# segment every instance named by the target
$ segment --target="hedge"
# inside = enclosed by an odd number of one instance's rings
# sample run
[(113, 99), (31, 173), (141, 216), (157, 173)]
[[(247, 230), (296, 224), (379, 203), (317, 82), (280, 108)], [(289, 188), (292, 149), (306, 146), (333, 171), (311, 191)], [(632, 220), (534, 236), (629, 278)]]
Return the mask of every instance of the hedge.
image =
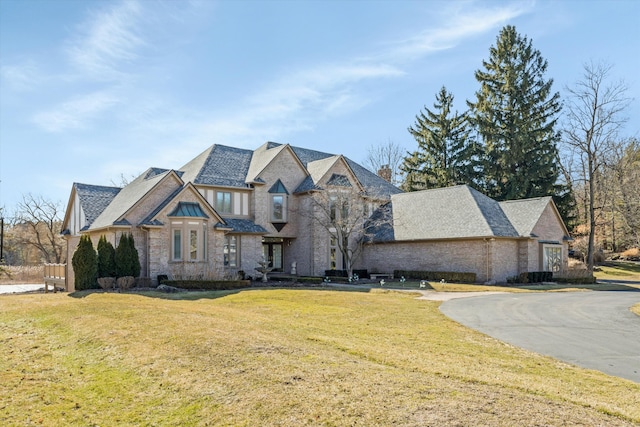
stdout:
[(229, 290), (247, 288), (251, 287), (251, 280), (163, 280), (162, 284), (173, 287), (191, 290)]
[(404, 277), (406, 279), (420, 280), (439, 281), (444, 280), (448, 282), (475, 283), (476, 281), (476, 273), (468, 272), (448, 272), (426, 271), (404, 270), (394, 270), (394, 278)]

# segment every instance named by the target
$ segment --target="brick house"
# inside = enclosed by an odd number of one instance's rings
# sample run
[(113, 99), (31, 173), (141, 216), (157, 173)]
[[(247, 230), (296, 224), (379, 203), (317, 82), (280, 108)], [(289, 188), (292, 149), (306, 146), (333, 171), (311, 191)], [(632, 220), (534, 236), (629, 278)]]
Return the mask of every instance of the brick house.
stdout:
[[(158, 275), (173, 277), (236, 277), (240, 271), (255, 278), (259, 260), (268, 259), (275, 272), (290, 273), (294, 262), (297, 275), (324, 275), (325, 269), (343, 269), (341, 256), (336, 256), (336, 248), (329, 232), (314, 221), (312, 215), (301, 214), (314, 208), (310, 201), (314, 194), (333, 186), (357, 189), (359, 195), (372, 211), (401, 190), (344, 156), (334, 155), (278, 143), (268, 142), (254, 151), (219, 145), (213, 145), (178, 170), (150, 168), (123, 188), (107, 187), (77, 183), (73, 184), (63, 224), (63, 232), (67, 240), (67, 259), (71, 260), (81, 234), (89, 234), (95, 246), (102, 234), (116, 247), (122, 233), (132, 233), (140, 258), (142, 276), (156, 280)], [(75, 282), (70, 262), (67, 269), (67, 282), (71, 288)]]
[[(359, 216), (373, 230), (355, 267), (381, 272), (390, 272), (397, 269), (476, 272), (479, 281), (501, 281), (520, 272), (563, 269), (566, 262), (568, 233), (550, 198), (498, 203), (465, 186), (411, 193), (404, 193), (384, 179), (345, 157), (268, 141), (255, 151), (214, 144), (178, 170), (151, 168), (122, 188), (73, 183), (63, 225), (67, 246), (67, 259), (71, 260), (81, 234), (89, 234), (95, 245), (102, 234), (116, 247), (123, 233), (132, 233), (140, 257), (141, 276), (156, 280), (159, 274), (175, 278), (230, 278), (242, 273), (255, 278), (259, 261), (267, 259), (275, 272), (291, 273), (295, 264), (295, 273), (304, 276), (323, 276), (326, 270), (346, 268), (336, 245), (335, 229), (324, 227), (316, 219), (319, 207), (312, 202), (317, 195), (334, 191), (355, 193), (366, 208)], [(67, 284), (72, 291), (74, 280), (72, 267), (67, 263)]]
[(560, 273), (567, 269), (569, 233), (551, 197), (545, 197), (511, 201), (498, 202), (465, 185), (391, 195), (391, 200), (375, 214), (392, 219), (388, 221), (377, 221), (363, 255), (361, 267), (374, 266), (381, 271), (406, 270), (468, 272), (476, 273), (477, 282), (502, 282), (523, 272), (546, 271)]

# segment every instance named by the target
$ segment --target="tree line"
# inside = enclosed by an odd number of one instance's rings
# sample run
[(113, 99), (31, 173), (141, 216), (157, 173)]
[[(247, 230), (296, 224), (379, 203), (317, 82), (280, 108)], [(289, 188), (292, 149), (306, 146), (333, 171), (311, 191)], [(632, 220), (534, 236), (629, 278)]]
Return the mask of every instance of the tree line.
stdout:
[(585, 63), (583, 76), (573, 87), (567, 88), (568, 97), (562, 102), (559, 92), (553, 90), (553, 80), (545, 76), (548, 64), (529, 39), (517, 32), (515, 26), (505, 26), (497, 37), (496, 44), (489, 49), (489, 57), (474, 74), (479, 86), (472, 100), (466, 100), (467, 110), (461, 113), (453, 110), (454, 95), (443, 86), (435, 96), (432, 109), (426, 107), (416, 115), (415, 123), (407, 129), (418, 145), (416, 149), (401, 156), (398, 145), (392, 142), (370, 149), (367, 163), (374, 171), (382, 164), (389, 165), (396, 183), (405, 191), (412, 191), (466, 184), (499, 201), (548, 196), (552, 196), (566, 224), (577, 237), (576, 244), (584, 247), (585, 260), (591, 269), (598, 247), (596, 238), (609, 249), (617, 250), (640, 245), (640, 155), (638, 139), (621, 137), (620, 132), (627, 119), (624, 113), (630, 101), (626, 94), (627, 88), (623, 81), (610, 81), (612, 67), (605, 64)]

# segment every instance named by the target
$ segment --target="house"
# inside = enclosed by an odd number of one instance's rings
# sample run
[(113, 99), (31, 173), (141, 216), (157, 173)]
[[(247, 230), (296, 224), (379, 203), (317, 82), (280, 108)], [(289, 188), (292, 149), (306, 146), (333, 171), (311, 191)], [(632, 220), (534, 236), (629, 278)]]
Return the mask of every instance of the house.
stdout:
[[(542, 271), (563, 272), (567, 267), (569, 233), (551, 197), (544, 197), (512, 201), (498, 202), (465, 185), (391, 195), (391, 200), (374, 214), (375, 223), (370, 230), (369, 244), (365, 248), (360, 267), (373, 266), (382, 271), (405, 270), (467, 272), (476, 273), (477, 282), (503, 282), (524, 272)], [(390, 218), (386, 222), (379, 218)]]
[[(260, 261), (267, 259), (274, 271), (288, 273), (294, 267), (298, 275), (324, 275), (326, 269), (343, 269), (342, 258), (337, 253), (336, 243), (330, 232), (315, 221), (312, 213), (317, 207), (311, 202), (315, 194), (334, 188), (354, 191), (371, 212), (388, 201), (390, 196), (401, 192), (395, 186), (346, 157), (272, 142), (267, 142), (255, 151), (214, 144), (178, 170), (151, 168), (122, 188), (100, 186), (77, 183), (73, 184), (63, 224), (63, 232), (67, 240), (67, 259), (71, 260), (81, 234), (88, 234), (95, 245), (102, 234), (116, 247), (122, 234), (132, 233), (140, 257), (141, 276), (156, 280), (159, 274), (175, 278), (236, 278), (239, 273), (254, 277)], [(69, 262), (67, 274), (68, 283), (73, 285), (74, 277)]]
[[(475, 272), (480, 282), (503, 281), (522, 272), (547, 270), (560, 272), (566, 266), (568, 232), (549, 197), (499, 203), (466, 186), (404, 193), (384, 179), (346, 157), (268, 141), (254, 151), (214, 144), (181, 168), (175, 169), (150, 168), (122, 188), (73, 183), (62, 231), (67, 241), (67, 259), (71, 260), (82, 233), (89, 235), (95, 246), (102, 234), (116, 247), (122, 234), (132, 233), (140, 257), (141, 275), (155, 281), (160, 274), (173, 278), (234, 278), (240, 275), (258, 277), (259, 262), (267, 259), (273, 271), (308, 276), (324, 276), (326, 271), (347, 269), (350, 261), (341, 251), (340, 241), (364, 241), (354, 267), (379, 272), (391, 272), (398, 269), (415, 270)], [(75, 278), (68, 262), (67, 281), (71, 289)], [(343, 196), (355, 197), (357, 202), (348, 207)], [(349, 233), (359, 225), (363, 233)], [(348, 218), (353, 229), (343, 229)], [(363, 208), (356, 213), (355, 205)]]

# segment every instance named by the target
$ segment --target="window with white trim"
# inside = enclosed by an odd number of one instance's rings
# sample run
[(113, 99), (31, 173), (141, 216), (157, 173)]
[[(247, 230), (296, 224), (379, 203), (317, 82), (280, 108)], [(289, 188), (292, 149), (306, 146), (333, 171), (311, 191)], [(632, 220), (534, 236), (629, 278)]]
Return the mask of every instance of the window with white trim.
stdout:
[(239, 250), (240, 236), (232, 235), (226, 235), (225, 237), (223, 250), (224, 256), (224, 267), (239, 267)]
[(562, 247), (559, 245), (543, 245), (543, 271), (557, 272), (561, 271), (562, 261)]
[(171, 221), (171, 261), (177, 261), (200, 262), (206, 260), (207, 222), (199, 220), (191, 220), (187, 221)]

